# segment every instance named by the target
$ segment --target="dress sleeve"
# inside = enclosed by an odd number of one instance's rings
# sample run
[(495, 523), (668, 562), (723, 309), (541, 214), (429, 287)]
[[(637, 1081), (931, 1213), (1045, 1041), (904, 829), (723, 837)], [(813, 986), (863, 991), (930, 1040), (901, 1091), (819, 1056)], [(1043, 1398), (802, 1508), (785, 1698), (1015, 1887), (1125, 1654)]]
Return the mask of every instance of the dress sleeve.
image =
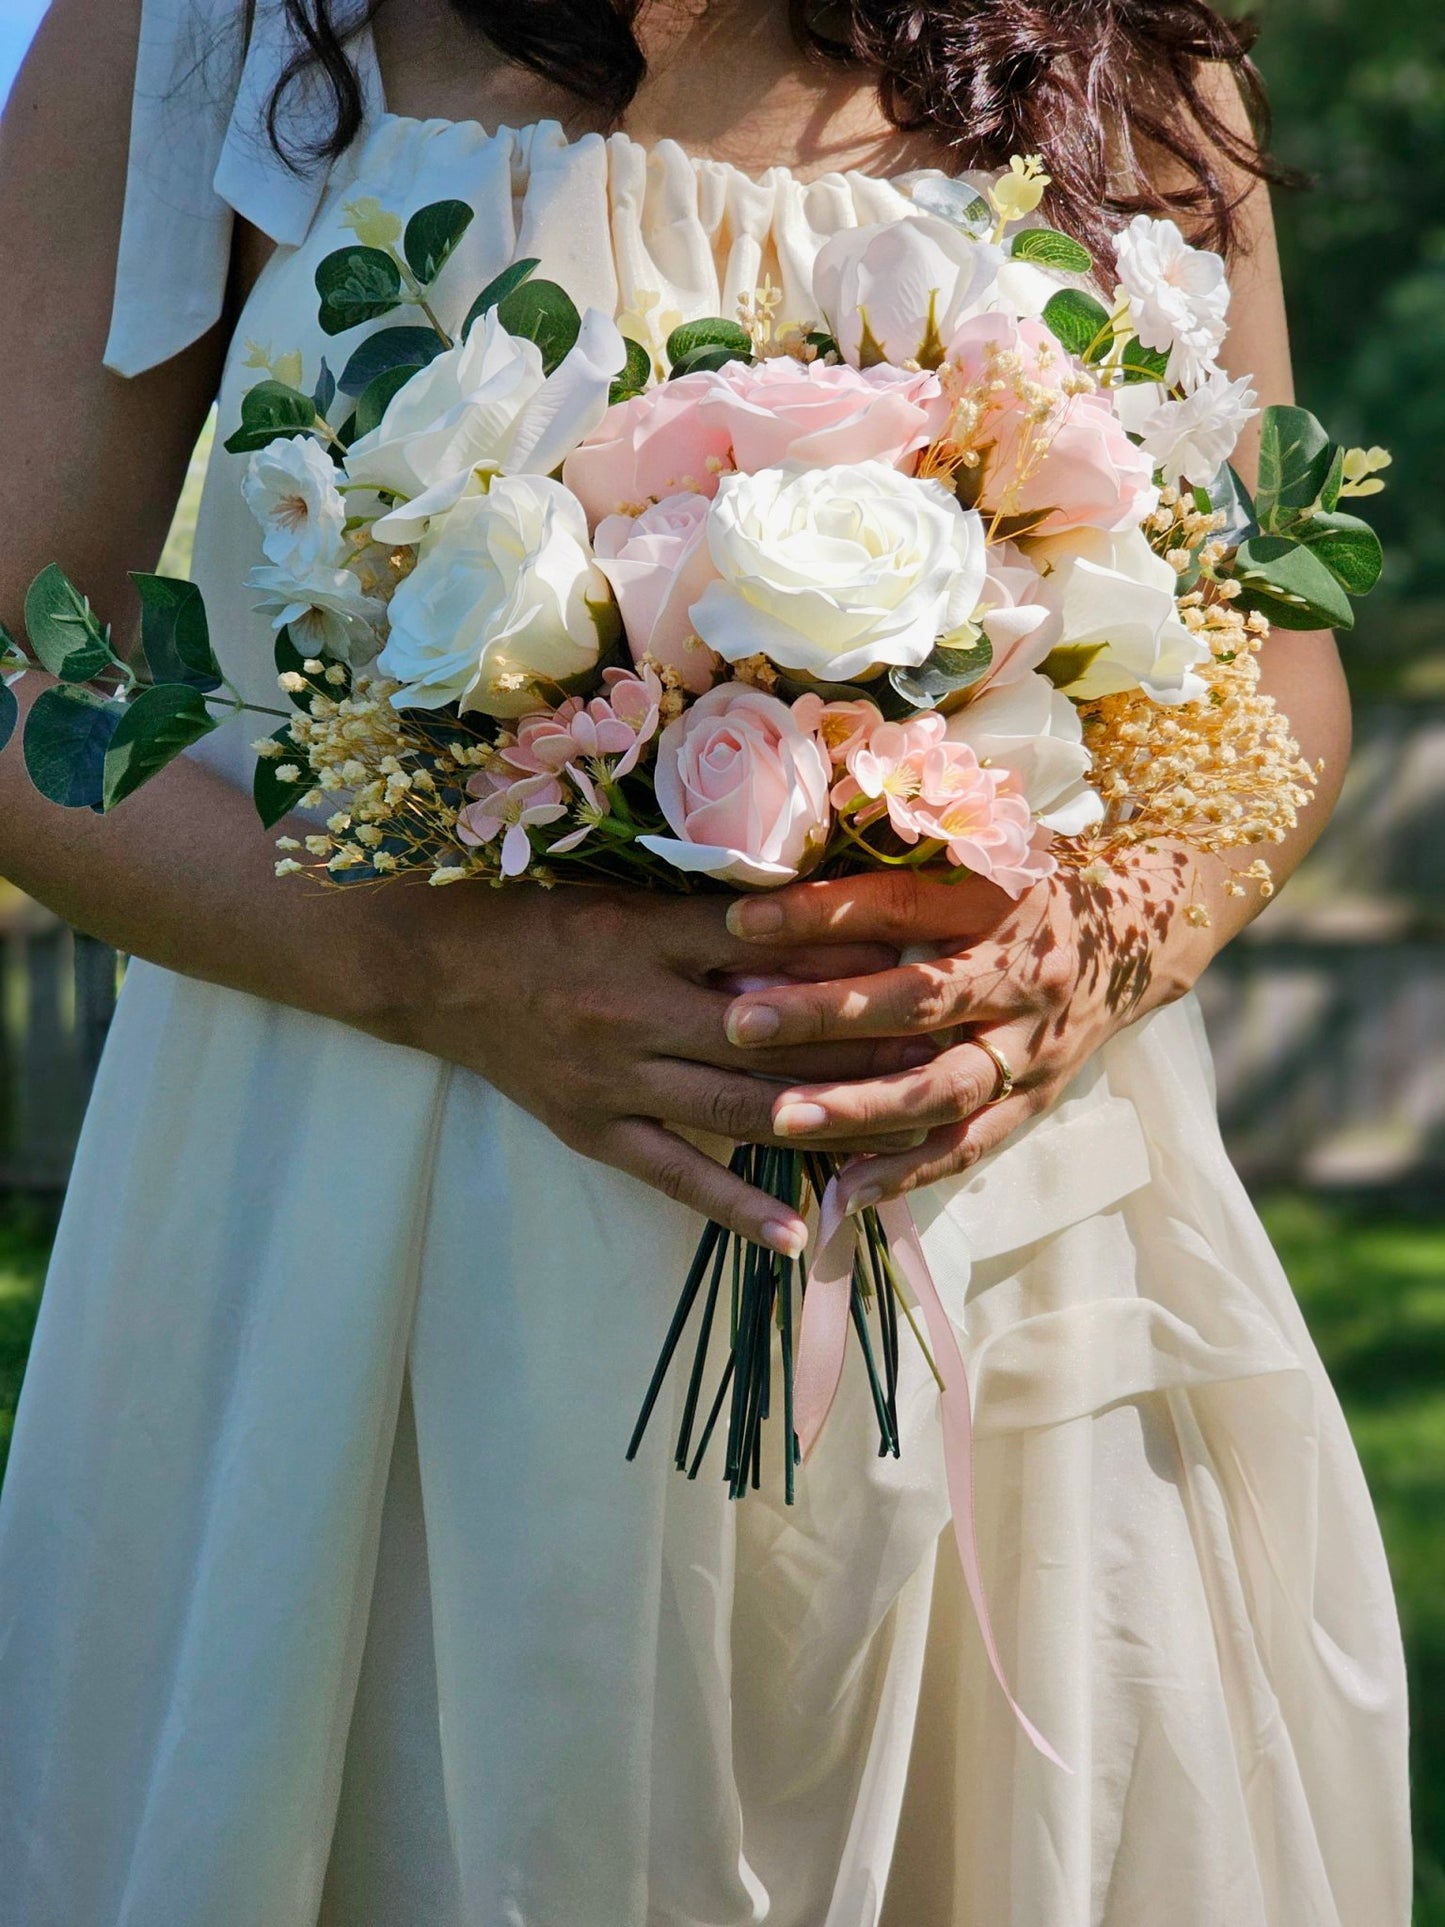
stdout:
[[(117, 374), (134, 377), (179, 353), (206, 332), (222, 314), (229, 271), (233, 220), (237, 212), (281, 245), (295, 246), (305, 238), (325, 186), (330, 164), (291, 166), (271, 146), (266, 125), (267, 101), (295, 51), (280, 0), (258, 0), (247, 43), (243, 0), (143, 0), (123, 214), (110, 330), (103, 363)], [(302, 82), (288, 90), (278, 130), (289, 152), (304, 151), (328, 109), (325, 93)], [(368, 124), (384, 110), (370, 28), (363, 27), (348, 44), (361, 81)]]

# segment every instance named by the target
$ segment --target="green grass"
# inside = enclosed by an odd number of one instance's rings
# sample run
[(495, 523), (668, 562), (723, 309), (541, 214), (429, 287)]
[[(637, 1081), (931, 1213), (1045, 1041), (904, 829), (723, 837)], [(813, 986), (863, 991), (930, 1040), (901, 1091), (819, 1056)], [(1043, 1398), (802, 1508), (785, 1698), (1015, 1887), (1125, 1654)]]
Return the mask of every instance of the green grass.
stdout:
[[(1405, 1632), (1412, 1682), (1413, 1767), (1418, 1870), (1415, 1927), (1445, 1927), (1445, 1216), (1401, 1213), (1289, 1193), (1261, 1201), (1262, 1214), (1287, 1268), (1350, 1420), (1384, 1531)], [(0, 1469), (3, 1462), (52, 1227), (47, 1212), (13, 1204), (0, 1205)]]

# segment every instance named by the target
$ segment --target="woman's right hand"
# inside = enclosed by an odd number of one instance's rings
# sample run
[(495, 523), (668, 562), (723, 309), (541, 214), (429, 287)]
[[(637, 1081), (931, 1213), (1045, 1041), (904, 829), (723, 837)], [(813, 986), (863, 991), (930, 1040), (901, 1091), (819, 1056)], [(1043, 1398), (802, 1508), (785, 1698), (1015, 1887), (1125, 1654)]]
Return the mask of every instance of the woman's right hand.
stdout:
[[(733, 1140), (775, 1143), (770, 1108), (780, 1086), (804, 1076), (858, 1077), (901, 1068), (900, 1053), (915, 1062), (931, 1048), (915, 1039), (775, 1052), (737, 1049), (724, 1036), (729, 980), (762, 975), (806, 981), (866, 974), (892, 965), (895, 953), (879, 945), (761, 947), (735, 938), (726, 929), (727, 898), (620, 889), (515, 887), (494, 890), (462, 885), (440, 892), (402, 887), (378, 892), (372, 901), (391, 930), (395, 986), (366, 1028), (474, 1071), (540, 1120), (571, 1148), (625, 1171), (761, 1244), (795, 1255), (807, 1235), (800, 1217), (699, 1150), (676, 1127)], [(828, 1148), (884, 1149), (878, 1139)]]

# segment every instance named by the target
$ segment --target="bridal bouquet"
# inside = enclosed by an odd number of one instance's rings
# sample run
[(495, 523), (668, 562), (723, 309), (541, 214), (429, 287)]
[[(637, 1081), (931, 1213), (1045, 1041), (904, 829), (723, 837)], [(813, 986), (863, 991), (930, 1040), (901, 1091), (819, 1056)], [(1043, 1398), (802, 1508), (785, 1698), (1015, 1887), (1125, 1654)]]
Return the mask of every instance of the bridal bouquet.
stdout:
[[(933, 174), (913, 177), (914, 217), (837, 233), (818, 254), (809, 312), (788, 315), (766, 279), (727, 316), (656, 325), (652, 304), (614, 322), (517, 261), (447, 326), (436, 286), (472, 212), (447, 201), (401, 219), (370, 199), (347, 208), (355, 240), (317, 270), (322, 330), (359, 337), (337, 375), (264, 350), (228, 449), (249, 457), (240, 485), (260, 525), (263, 560), (249, 577), (276, 629), (276, 668), (292, 711), (256, 746), (255, 800), (267, 825), (300, 811), (313, 827), (281, 838), (278, 872), (352, 886), (398, 879), (753, 890), (888, 865), (983, 877), (1016, 896), (1064, 865), (1101, 884), (1136, 846), (1166, 835), (1212, 852), (1282, 838), (1315, 780), (1258, 681), (1258, 651), (1271, 628), (1344, 627), (1381, 570), (1379, 541), (1341, 502), (1378, 490), (1384, 451), (1339, 448), (1304, 409), (1267, 408), (1255, 498), (1228, 464), (1255, 395), (1218, 366), (1230, 295), (1222, 262), (1144, 215), (1119, 233), (1113, 300), (1101, 299), (1088, 252), (1035, 217), (1049, 179), (1030, 158), (981, 193)], [(675, 1457), (694, 1476), (726, 1410), (725, 1472), (735, 1496), (758, 1481), (777, 1350), (786, 1485), (828, 1406), (849, 1324), (867, 1368), (882, 1451), (897, 1454), (899, 1327), (920, 1306), (957, 1398), (963, 1365), (900, 1206), (830, 1218), (830, 1161), (810, 1152), (741, 1146), (733, 1168), (792, 1204), (824, 1205), (812, 1272), (709, 1225), (698, 1248), (631, 1449), (701, 1301)], [(62, 679), (32, 706), (24, 752), (34, 783), (57, 802), (108, 809), (242, 703), (212, 653), (200, 597), (190, 584), (141, 575), (143, 663), (126, 659), (67, 577), (48, 568), (25, 605), (31, 657), (6, 637), (13, 670), (32, 658)], [(799, 1365), (810, 1322), (833, 1334)], [(714, 1349), (724, 1361), (709, 1398), (703, 1382)]]

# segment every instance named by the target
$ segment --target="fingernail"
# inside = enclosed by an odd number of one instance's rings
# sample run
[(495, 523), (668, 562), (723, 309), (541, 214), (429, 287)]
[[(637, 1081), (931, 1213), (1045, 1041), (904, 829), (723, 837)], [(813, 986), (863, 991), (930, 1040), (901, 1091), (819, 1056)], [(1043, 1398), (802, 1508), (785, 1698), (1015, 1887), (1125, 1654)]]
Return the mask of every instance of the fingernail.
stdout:
[(727, 1036), (734, 1045), (745, 1046), (764, 1043), (775, 1035), (780, 1027), (780, 1015), (774, 1007), (754, 1004), (730, 1008), (726, 1021)]
[(726, 921), (730, 933), (739, 938), (757, 938), (774, 934), (782, 929), (785, 920), (782, 906), (763, 897), (743, 897), (734, 901), (727, 910)]
[(876, 1184), (869, 1184), (861, 1187), (849, 1197), (846, 1208), (849, 1215), (854, 1215), (875, 1205), (883, 1198), (883, 1188)]
[(829, 1114), (824, 1106), (811, 1102), (786, 1103), (775, 1113), (774, 1128), (780, 1135), (802, 1134), (824, 1128), (829, 1120)]
[(769, 1221), (763, 1225), (761, 1240), (765, 1246), (790, 1259), (796, 1259), (806, 1247), (808, 1235), (806, 1228), (802, 1225), (785, 1221)]

